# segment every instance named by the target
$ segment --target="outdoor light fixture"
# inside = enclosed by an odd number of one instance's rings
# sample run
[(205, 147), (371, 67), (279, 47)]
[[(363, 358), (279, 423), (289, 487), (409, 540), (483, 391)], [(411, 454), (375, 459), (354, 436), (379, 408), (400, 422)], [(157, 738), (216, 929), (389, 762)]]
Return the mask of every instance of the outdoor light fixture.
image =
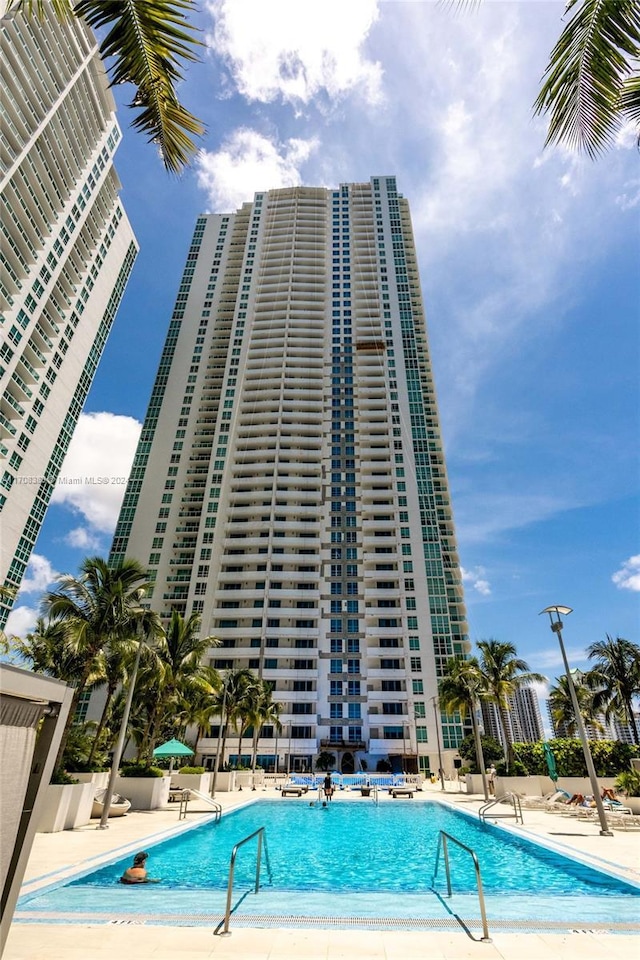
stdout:
[(576, 693), (563, 642), (562, 633), (563, 624), (561, 618), (571, 613), (573, 609), (566, 606), (554, 605), (544, 609), (541, 614), (548, 613), (551, 621), (551, 630), (557, 635), (564, 665), (566, 677), (575, 716), (576, 724), (584, 755), (593, 795), (601, 824), (600, 835), (607, 836), (614, 836), (608, 824), (595, 769), (582, 717), (580, 712)]

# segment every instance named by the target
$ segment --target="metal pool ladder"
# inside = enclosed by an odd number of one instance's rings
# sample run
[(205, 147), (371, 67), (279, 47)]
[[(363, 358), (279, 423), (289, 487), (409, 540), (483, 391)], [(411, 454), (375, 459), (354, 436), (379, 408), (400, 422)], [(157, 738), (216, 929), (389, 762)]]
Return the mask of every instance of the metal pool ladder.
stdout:
[(517, 794), (508, 792), (485, 803), (479, 809), (478, 814), (480, 819), (485, 821), (489, 810), (498, 804), (508, 801), (512, 804), (513, 812), (505, 813), (494, 813), (491, 815), (493, 819), (508, 818), (514, 818), (517, 822), (524, 824), (520, 798)]
[(250, 835), (237, 843), (233, 848), (230, 860), (225, 916), (223, 920), (214, 931), (214, 935), (225, 936), (230, 936), (229, 924), (231, 909), (235, 863), (239, 849), (247, 843), (257, 837), (256, 871), (254, 893), (258, 894), (260, 883), (260, 870), (262, 846), (264, 839), (265, 859), (269, 877), (271, 881), (271, 872), (266, 841), (265, 827), (261, 827)]
[(434, 887), (438, 870), (440, 854), (442, 848), (445, 865), (447, 882), (448, 897), (452, 896), (451, 876), (448, 849), (448, 841), (452, 842), (471, 855), (474, 865), (482, 923), (483, 935), (480, 942), (492, 942), (489, 934), (480, 868), (477, 856), (473, 850), (445, 831), (440, 830), (439, 834), (435, 865), (432, 881)]

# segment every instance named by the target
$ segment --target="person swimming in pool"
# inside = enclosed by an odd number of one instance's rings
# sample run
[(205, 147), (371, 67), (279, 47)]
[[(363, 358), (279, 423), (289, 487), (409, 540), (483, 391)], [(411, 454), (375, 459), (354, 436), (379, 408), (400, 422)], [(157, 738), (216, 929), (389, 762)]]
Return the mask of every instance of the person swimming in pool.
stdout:
[(161, 880), (148, 877), (146, 868), (146, 864), (149, 854), (143, 851), (134, 855), (133, 865), (125, 870), (119, 881), (121, 883), (131, 885), (145, 883), (157, 883)]

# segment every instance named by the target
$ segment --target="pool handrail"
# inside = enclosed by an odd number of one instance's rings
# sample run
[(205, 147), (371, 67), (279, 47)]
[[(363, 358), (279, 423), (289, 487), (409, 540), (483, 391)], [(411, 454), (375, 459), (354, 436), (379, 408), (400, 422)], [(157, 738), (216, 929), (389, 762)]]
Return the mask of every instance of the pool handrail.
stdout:
[(521, 802), (519, 794), (511, 792), (507, 792), (498, 797), (495, 797), (485, 803), (479, 808), (478, 813), (479, 819), (485, 822), (488, 811), (498, 804), (508, 801), (512, 804), (514, 813), (492, 813), (493, 819), (508, 818), (515, 818), (516, 823), (524, 824)]
[(440, 829), (434, 871), (432, 881), (434, 887), (439, 864), (440, 852), (442, 847), (445, 864), (448, 896), (452, 896), (451, 876), (448, 849), (448, 841), (452, 842), (471, 855), (474, 865), (482, 923), (483, 935), (479, 942), (492, 942), (489, 934), (484, 895), (479, 862), (476, 853), (469, 847), (447, 832)]
[[(260, 868), (263, 840), (264, 844), (266, 865), (270, 881), (272, 877), (266, 840), (266, 828), (262, 826), (234, 846), (231, 854), (225, 913), (225, 917), (214, 931), (214, 935), (225, 936), (230, 936), (229, 923), (230, 918), (236, 857), (239, 849), (257, 836), (258, 840), (256, 862), (256, 873), (254, 891), (255, 895), (259, 892), (260, 880)], [(219, 932), (221, 925), (223, 929)]]
[(192, 795), (205, 802), (213, 808), (216, 822), (220, 820), (223, 808), (221, 804), (209, 795), (197, 790), (193, 788), (185, 788), (180, 794), (179, 820), (185, 819), (188, 811), (188, 801), (192, 799)]

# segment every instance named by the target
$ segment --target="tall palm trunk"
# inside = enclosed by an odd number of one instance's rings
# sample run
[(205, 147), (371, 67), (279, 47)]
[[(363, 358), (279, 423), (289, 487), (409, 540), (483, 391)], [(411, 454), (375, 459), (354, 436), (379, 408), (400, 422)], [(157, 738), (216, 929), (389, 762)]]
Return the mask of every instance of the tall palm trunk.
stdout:
[(242, 723), (239, 730), (238, 751), (238, 755), (237, 766), (238, 770), (242, 765), (242, 745), (245, 729), (246, 729)]
[(509, 724), (508, 711), (501, 704), (498, 709), (505, 750), (505, 755), (507, 772), (512, 768), (514, 759), (513, 747), (509, 733)]
[(635, 745), (640, 745), (640, 735), (637, 722), (634, 714), (632, 702), (629, 700), (625, 700), (625, 710), (630, 727), (631, 728)]
[(482, 779), (485, 802), (489, 801), (489, 794), (484, 757), (479, 729), (477, 721), (475, 704), (470, 711), (475, 744), (477, 761), (479, 766)]
[(94, 738), (88, 758), (89, 765), (92, 763), (103, 731), (106, 724), (106, 721), (117, 686), (109, 684), (107, 690), (107, 694), (105, 702), (98, 725), (95, 732)]

